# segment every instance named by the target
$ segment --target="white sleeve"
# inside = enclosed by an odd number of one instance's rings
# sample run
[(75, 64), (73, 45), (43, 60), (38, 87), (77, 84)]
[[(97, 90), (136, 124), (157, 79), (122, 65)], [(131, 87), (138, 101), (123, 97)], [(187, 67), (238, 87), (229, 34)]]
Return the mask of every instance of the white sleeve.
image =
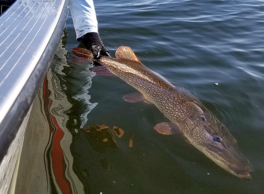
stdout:
[(70, 0), (70, 7), (71, 15), (73, 20), (73, 24), (76, 32), (76, 39), (80, 41), (81, 37), (87, 33), (90, 32), (97, 32), (98, 34), (98, 24), (96, 16), (96, 12), (95, 12), (93, 0)]

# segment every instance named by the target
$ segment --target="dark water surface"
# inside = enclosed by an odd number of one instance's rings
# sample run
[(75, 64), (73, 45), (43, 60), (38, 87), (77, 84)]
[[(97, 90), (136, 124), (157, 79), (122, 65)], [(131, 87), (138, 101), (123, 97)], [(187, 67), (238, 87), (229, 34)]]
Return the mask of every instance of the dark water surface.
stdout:
[[(142, 103), (131, 104), (124, 101), (121, 96), (136, 91), (117, 77), (108, 77), (94, 76), (86, 64), (76, 64), (70, 61), (74, 57), (70, 49), (78, 46), (71, 18), (68, 18), (63, 44), (67, 51), (56, 55), (47, 77), (49, 94), (43, 97), (57, 103), (56, 111), (61, 107), (60, 117), (54, 112), (50, 103), (46, 103), (47, 114), (54, 118), (69, 137), (61, 136), (64, 143), (60, 142), (62, 147), (64, 160), (71, 158), (66, 166), (70, 168), (65, 179), (73, 193), (79, 193), (81, 189), (88, 193), (97, 194), (102, 193), (119, 194), (123, 193), (130, 194), (141, 194), (204, 193), (264, 193), (264, 131), (263, 127), (264, 105), (264, 1), (222, 0), (190, 1), (166, 0), (162, 1), (154, 0), (116, 0), (110, 1), (102, 0), (94, 2), (95, 4), (101, 37), (113, 57), (117, 48), (122, 45), (130, 46), (144, 65), (162, 75), (172, 82), (182, 85), (198, 97), (227, 127), (237, 140), (241, 150), (254, 166), (252, 180), (248, 181), (240, 179), (228, 173), (219, 167), (192, 146), (188, 144), (179, 136), (164, 136), (156, 132), (153, 128), (157, 123), (166, 121), (165, 117), (161, 114), (155, 106)], [(112, 129), (99, 130), (91, 129), (88, 133), (83, 130), (93, 124), (99, 125), (116, 126), (124, 130), (124, 135), (120, 138), (115, 135)], [(50, 180), (53, 194), (60, 191), (64, 183), (59, 184), (55, 174), (50, 173)], [(60, 60), (64, 54), (68, 59)], [(59, 95), (64, 96), (64, 100), (60, 100)]]

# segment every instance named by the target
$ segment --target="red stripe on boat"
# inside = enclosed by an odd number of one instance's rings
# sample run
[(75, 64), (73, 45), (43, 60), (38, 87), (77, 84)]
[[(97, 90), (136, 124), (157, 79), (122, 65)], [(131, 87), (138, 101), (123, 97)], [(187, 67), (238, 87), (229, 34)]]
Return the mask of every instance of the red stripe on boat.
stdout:
[[(61, 190), (63, 194), (69, 194), (71, 193), (71, 189), (70, 184), (66, 177), (65, 176), (65, 172), (66, 166), (63, 155), (63, 151), (60, 145), (60, 142), (64, 135), (64, 133), (63, 131), (58, 124), (55, 117), (52, 114), (52, 119), (53, 123), (56, 127), (56, 129), (57, 129), (53, 138), (52, 155), (52, 166), (56, 181)], [(53, 102), (51, 102), (50, 107), (52, 103)]]

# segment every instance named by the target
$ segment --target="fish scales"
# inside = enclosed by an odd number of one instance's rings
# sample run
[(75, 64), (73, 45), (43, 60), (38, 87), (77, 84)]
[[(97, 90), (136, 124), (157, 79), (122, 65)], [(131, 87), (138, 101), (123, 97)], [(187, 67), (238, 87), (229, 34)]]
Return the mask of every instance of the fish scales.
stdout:
[(111, 72), (120, 78), (143, 94), (146, 99), (156, 105), (159, 110), (169, 119), (175, 122), (183, 121), (194, 113), (191, 111), (192, 107), (190, 106), (186, 106), (186, 103), (191, 100), (193, 102), (201, 104), (198, 99), (196, 99), (193, 97), (182, 88), (178, 86), (174, 86), (162, 77), (158, 75), (154, 72), (144, 66), (132, 61), (128, 62), (122, 59), (114, 59), (112, 60), (106, 57), (101, 57), (100, 62), (108, 67)]

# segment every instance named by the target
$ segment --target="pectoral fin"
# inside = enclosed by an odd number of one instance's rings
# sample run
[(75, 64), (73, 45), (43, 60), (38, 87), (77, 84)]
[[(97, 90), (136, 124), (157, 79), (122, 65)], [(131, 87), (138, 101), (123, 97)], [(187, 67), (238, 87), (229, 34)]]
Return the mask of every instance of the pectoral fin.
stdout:
[(121, 46), (116, 50), (115, 57), (117, 58), (121, 58), (136, 62), (140, 64), (142, 64), (136, 55), (130, 47), (125, 46)]
[(110, 72), (106, 67), (102, 66), (95, 66), (92, 71), (97, 75), (109, 77), (115, 77), (115, 75)]
[(127, 94), (123, 96), (123, 99), (127, 102), (134, 103), (143, 101), (144, 102), (147, 104), (152, 104), (152, 103), (145, 99), (143, 95), (142, 94), (138, 92), (134, 92), (134, 93)]
[(154, 128), (158, 133), (165, 135), (170, 135), (181, 134), (181, 133), (177, 125), (173, 123), (168, 122), (165, 122), (157, 124)]

